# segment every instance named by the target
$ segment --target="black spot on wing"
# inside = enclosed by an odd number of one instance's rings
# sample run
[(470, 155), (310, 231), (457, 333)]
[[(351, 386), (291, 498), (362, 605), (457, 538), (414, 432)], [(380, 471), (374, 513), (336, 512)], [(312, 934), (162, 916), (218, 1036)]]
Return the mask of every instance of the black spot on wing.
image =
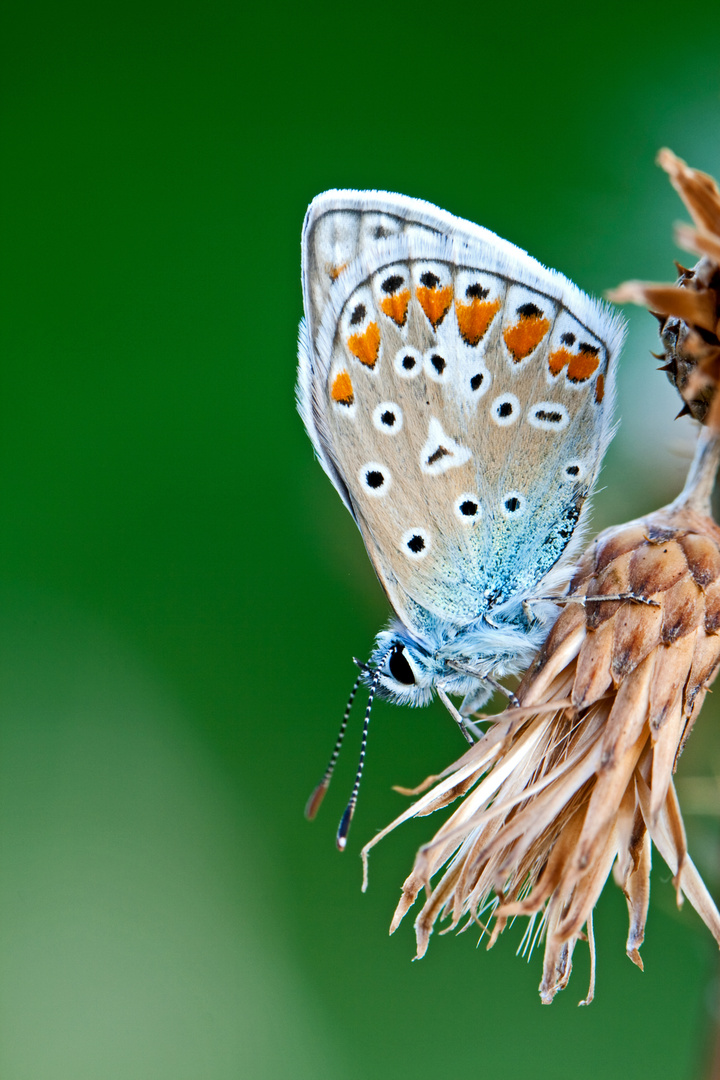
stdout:
[(403, 277), (399, 275), (391, 275), (383, 281), (381, 285), (382, 291), (389, 295), (395, 293), (403, 283)]

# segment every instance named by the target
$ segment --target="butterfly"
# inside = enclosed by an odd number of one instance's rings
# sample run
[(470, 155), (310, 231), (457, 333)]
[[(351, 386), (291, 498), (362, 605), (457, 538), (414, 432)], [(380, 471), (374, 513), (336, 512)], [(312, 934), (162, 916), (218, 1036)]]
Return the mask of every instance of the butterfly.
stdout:
[[(494, 233), (412, 197), (376, 191), (331, 190), (316, 197), (307, 211), (302, 234), (302, 281), (305, 317), (299, 328), (298, 408), (318, 458), (360, 530), (371, 561), (396, 616), (388, 628), (378, 634), (369, 664), (361, 664), (329, 769), (308, 806), (312, 817), (326, 789), (360, 680), (370, 687), (356, 787), (338, 833), (338, 846), (344, 847), (362, 770), (372, 700), (376, 692), (400, 704), (425, 705), (437, 693), (461, 725), (498, 687), (497, 679), (524, 669), (546, 636), (559, 609), (549, 598), (566, 585), (581, 541), (586, 504), (612, 433), (615, 369), (624, 334), (623, 320), (611, 309)], [(459, 713), (448, 697), (462, 695)]]

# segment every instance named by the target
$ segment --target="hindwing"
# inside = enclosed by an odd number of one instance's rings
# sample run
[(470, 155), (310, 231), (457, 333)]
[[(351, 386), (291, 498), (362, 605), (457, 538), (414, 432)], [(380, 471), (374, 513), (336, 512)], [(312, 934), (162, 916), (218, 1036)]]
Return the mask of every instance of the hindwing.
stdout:
[(537, 595), (549, 573), (570, 557), (583, 509), (610, 437), (615, 363), (624, 331), (619, 318), (568, 281), (493, 234), (417, 200), (385, 193), (328, 192), (311, 203), (303, 231), (303, 286), (307, 322), (301, 332), (299, 406), (319, 458), (357, 522), (376, 571), (399, 617), (421, 637), (428, 618), (464, 627), (514, 598)]

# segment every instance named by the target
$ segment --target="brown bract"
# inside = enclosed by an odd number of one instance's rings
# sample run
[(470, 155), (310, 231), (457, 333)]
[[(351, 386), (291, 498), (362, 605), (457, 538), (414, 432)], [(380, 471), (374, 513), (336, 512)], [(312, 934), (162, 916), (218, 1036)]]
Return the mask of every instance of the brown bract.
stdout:
[(703, 498), (687, 497), (643, 519), (606, 531), (594, 541), (578, 565), (566, 603), (544, 646), (516, 693), (522, 705), (493, 718), (487, 731), (459, 761), (412, 793), (422, 797), (364, 849), (363, 858), (380, 838), (409, 817), (426, 815), (461, 798), (459, 805), (429, 843), (420, 848), (391, 925), (394, 930), (423, 888), (427, 894), (415, 922), (418, 956), (424, 955), (435, 920), (446, 916), (450, 929), (478, 924), (487, 934), (490, 948), (513, 916), (530, 916), (523, 949), (544, 937), (545, 951), (540, 996), (546, 1004), (568, 983), (576, 941), (589, 938), (593, 971), (586, 1003), (592, 1000), (594, 980), (593, 908), (611, 870), (626, 896), (629, 913), (627, 954), (639, 966), (650, 892), (651, 842), (655, 845), (672, 871), (679, 904), (686, 895), (720, 943), (720, 915), (687, 853), (684, 827), (672, 778), (680, 753), (720, 662), (720, 529), (704, 511), (709, 469), (713, 476), (718, 451), (707, 435)]
[(658, 163), (665, 169), (693, 219), (694, 226), (676, 225), (675, 238), (680, 247), (701, 256), (694, 268), (688, 270), (677, 264), (680, 276), (674, 285), (637, 281), (627, 281), (607, 295), (617, 303), (631, 302), (647, 306), (660, 320), (660, 334), (664, 349), (664, 369), (685, 402), (680, 414), (689, 414), (704, 423), (720, 429), (720, 395), (715, 394), (720, 375), (720, 192), (713, 178), (698, 170), (689, 167), (669, 150), (665, 149), (658, 154)]

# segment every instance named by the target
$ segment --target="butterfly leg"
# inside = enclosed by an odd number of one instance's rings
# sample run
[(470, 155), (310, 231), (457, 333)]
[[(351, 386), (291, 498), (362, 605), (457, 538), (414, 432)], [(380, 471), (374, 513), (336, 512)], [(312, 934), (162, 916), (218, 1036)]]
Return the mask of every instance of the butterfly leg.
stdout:
[(466, 741), (472, 745), (474, 741), (473, 736), (479, 737), (483, 734), (477, 727), (461, 715), (445, 692), (440, 686), (436, 686), (438, 695), (448, 711), (457, 724)]
[(585, 606), (590, 602), (602, 602), (606, 600), (613, 601), (626, 601), (628, 600), (646, 605), (659, 607), (661, 605), (656, 601), (632, 592), (628, 592), (622, 594), (586, 596), (570, 597), (569, 600), (577, 602)]
[(471, 676), (488, 685), (495, 692), (499, 692), (507, 698), (513, 707), (519, 707), (520, 703), (515, 694), (502, 684), (497, 681), (488, 674), (481, 673), (462, 663), (452, 660), (448, 660), (448, 666), (461, 673)]
[(545, 596), (532, 598), (523, 602), (529, 606), (534, 603), (551, 601), (556, 604), (577, 603), (583, 606), (593, 602), (618, 601), (631, 601), (651, 606), (661, 606), (656, 601), (633, 592), (628, 592), (619, 594), (601, 595), (571, 595), (563, 597)]
[(507, 698), (512, 707), (519, 707), (520, 703), (515, 694), (502, 684), (490, 676), (486, 675), (482, 677), (486, 683), (492, 687), (494, 691), (500, 693)]

